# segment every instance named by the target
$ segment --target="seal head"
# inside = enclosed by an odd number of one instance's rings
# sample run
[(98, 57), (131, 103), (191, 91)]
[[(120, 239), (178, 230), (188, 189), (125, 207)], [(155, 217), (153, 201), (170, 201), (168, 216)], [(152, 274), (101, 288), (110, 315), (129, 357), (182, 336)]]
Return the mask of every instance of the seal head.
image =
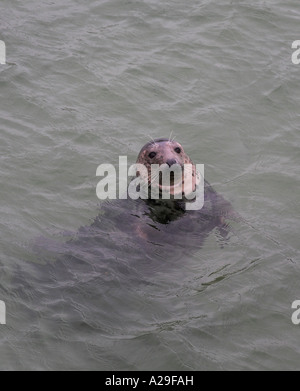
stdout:
[[(165, 138), (160, 138), (146, 144), (141, 150), (138, 156), (137, 163), (143, 165), (147, 168), (147, 177), (142, 178), (148, 186), (149, 189), (154, 186), (158, 186), (160, 191), (167, 190), (169, 191), (170, 195), (175, 196), (180, 193), (184, 196), (186, 187), (194, 191), (198, 182), (196, 167), (188, 155), (186, 154), (182, 145), (175, 141)], [(162, 182), (162, 172), (157, 173), (152, 170), (153, 165), (158, 165), (162, 170), (166, 169), (170, 169), (170, 182), (169, 186), (165, 186)], [(175, 176), (171, 169), (181, 168), (181, 176)], [(143, 176), (139, 171), (136, 175)], [(161, 176), (158, 181), (158, 175)], [(156, 182), (152, 179), (157, 179)]]

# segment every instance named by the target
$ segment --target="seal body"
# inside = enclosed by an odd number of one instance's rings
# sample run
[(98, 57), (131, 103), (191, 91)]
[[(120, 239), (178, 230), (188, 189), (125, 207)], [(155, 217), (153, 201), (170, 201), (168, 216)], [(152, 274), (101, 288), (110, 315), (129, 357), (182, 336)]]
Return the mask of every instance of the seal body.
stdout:
[[(201, 240), (198, 241), (203, 243), (203, 238), (210, 233), (213, 229), (218, 228), (224, 233), (226, 225), (226, 218), (236, 219), (236, 215), (230, 203), (217, 193), (207, 181), (204, 181), (204, 207), (198, 211), (187, 211), (185, 206), (187, 201), (185, 197), (186, 178), (182, 176), (180, 186), (182, 193), (182, 200), (170, 199), (172, 200), (153, 199), (149, 196), (148, 200), (139, 203), (139, 208), (145, 209), (138, 220), (134, 230), (137, 236), (145, 240), (159, 242), (170, 242), (175, 239), (179, 232), (181, 243), (185, 242), (184, 235), (191, 237), (201, 234)], [(154, 140), (143, 146), (137, 158), (137, 163), (144, 165), (147, 169), (147, 176), (143, 178), (146, 184), (149, 188), (149, 195), (153, 185), (152, 165), (165, 165), (170, 167), (177, 165), (183, 169), (185, 165), (189, 165), (191, 168), (190, 184), (194, 190), (197, 184), (197, 177), (196, 166), (187, 154), (180, 143), (163, 138)], [(171, 181), (170, 186), (170, 193), (176, 195), (177, 184)], [(158, 181), (160, 189), (163, 185)], [(136, 210), (135, 214), (140, 215)]]
[[(86, 263), (94, 267), (101, 259), (122, 260), (119, 264), (130, 263), (135, 259), (139, 262), (145, 259), (152, 261), (156, 259), (173, 262), (181, 259), (184, 254), (199, 250), (207, 238), (214, 230), (218, 230), (223, 239), (230, 233), (226, 220), (239, 220), (239, 216), (235, 212), (230, 204), (205, 181), (204, 192), (204, 207), (200, 210), (185, 210), (186, 201), (173, 199), (167, 200), (158, 199), (134, 200), (129, 198), (115, 201), (106, 201), (101, 205), (99, 214), (90, 225), (82, 227), (76, 232), (70, 234), (70, 239), (64, 244), (54, 242), (47, 245), (44, 241), (36, 244), (36, 249), (42, 248), (52, 252), (64, 255), (67, 262), (83, 262), (83, 269)], [(181, 165), (190, 164), (195, 169), (193, 162), (180, 144), (166, 139), (159, 139), (145, 145), (141, 150), (138, 156), (137, 162), (147, 167), (146, 183), (151, 189), (152, 183), (150, 174), (151, 164)], [(142, 257), (137, 255), (142, 253)]]

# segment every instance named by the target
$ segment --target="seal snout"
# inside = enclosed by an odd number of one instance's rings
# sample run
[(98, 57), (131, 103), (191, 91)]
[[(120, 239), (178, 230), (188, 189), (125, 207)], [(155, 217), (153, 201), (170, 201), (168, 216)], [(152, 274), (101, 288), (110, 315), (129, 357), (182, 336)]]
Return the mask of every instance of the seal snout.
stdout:
[(178, 164), (177, 160), (175, 159), (168, 159), (166, 162), (166, 163), (169, 167), (173, 167), (171, 166)]

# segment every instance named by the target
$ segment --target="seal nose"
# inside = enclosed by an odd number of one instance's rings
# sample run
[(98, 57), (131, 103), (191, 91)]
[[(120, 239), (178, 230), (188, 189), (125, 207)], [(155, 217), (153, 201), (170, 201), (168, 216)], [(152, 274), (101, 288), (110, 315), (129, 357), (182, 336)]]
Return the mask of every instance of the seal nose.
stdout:
[(169, 161), (168, 159), (166, 163), (168, 164), (169, 168), (170, 167), (178, 163), (177, 162), (175, 159), (169, 159)]

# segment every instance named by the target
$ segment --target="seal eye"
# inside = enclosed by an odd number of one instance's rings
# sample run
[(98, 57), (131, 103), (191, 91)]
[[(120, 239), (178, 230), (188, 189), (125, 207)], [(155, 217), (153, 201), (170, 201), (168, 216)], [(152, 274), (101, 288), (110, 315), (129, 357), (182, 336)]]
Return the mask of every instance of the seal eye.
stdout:
[(181, 148), (177, 147), (176, 149), (175, 147), (175, 152), (179, 154), (182, 152)]
[(152, 158), (156, 157), (157, 153), (155, 152), (151, 152), (149, 155), (150, 159), (154, 159)]

